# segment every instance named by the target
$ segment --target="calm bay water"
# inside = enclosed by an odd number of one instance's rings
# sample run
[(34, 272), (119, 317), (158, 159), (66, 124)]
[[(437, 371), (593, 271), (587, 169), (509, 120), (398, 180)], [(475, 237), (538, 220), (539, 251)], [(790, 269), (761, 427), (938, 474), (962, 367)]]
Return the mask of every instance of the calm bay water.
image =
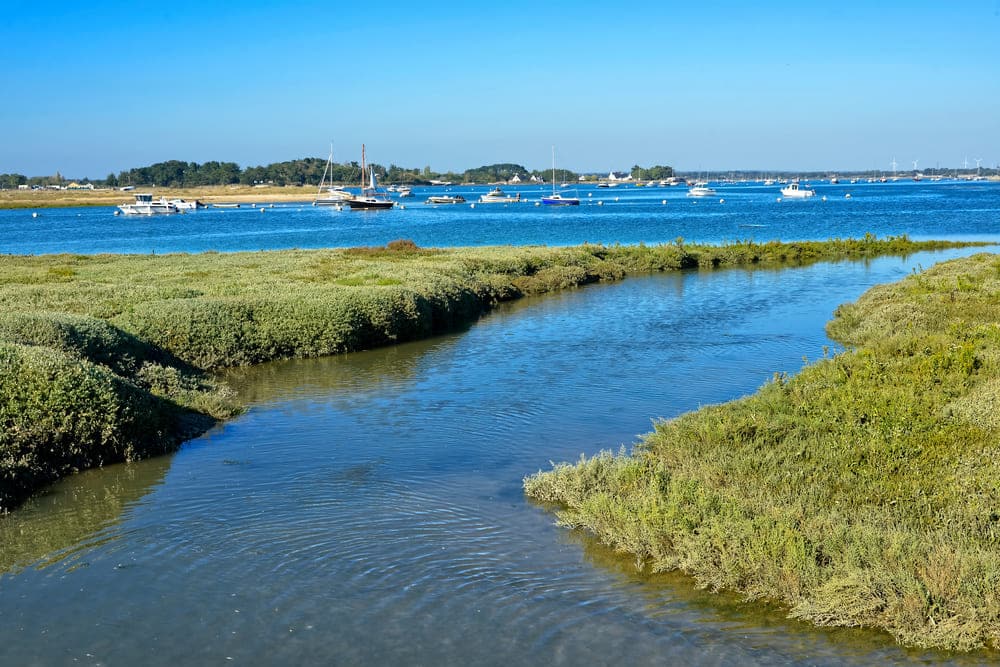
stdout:
[[(994, 240), (1000, 236), (1000, 184), (981, 182), (817, 184), (817, 196), (807, 201), (777, 201), (778, 187), (719, 185), (717, 198), (686, 198), (686, 188), (579, 188), (582, 206), (565, 208), (537, 207), (532, 204), (431, 206), (422, 203), (429, 194), (461, 194), (472, 204), (488, 187), (417, 188), (413, 199), (404, 200), (406, 208), (376, 212), (340, 211), (307, 205), (277, 205), (273, 208), (207, 209), (184, 215), (141, 218), (114, 216), (112, 207), (40, 209), (34, 219), (31, 210), (0, 210), (0, 253), (29, 254), (54, 253), (125, 253), (225, 251), (381, 245), (401, 237), (432, 247), (515, 244), (644, 243), (672, 242), (679, 236), (698, 243), (751, 239), (759, 241), (859, 237), (870, 231), (878, 236), (908, 234), (915, 239), (965, 238)], [(536, 186), (506, 189), (535, 202), (547, 189)]]
[[(854, 299), (871, 285), (900, 279), (917, 268), (978, 249), (779, 270), (737, 270), (642, 277), (505, 305), (462, 333), (344, 357), (268, 364), (227, 376), (251, 407), (248, 413), (188, 443), (173, 456), (83, 473), (63, 481), (0, 522), (0, 665), (346, 664), (860, 664), (979, 663), (997, 660), (995, 653), (960, 656), (904, 650), (880, 632), (821, 629), (786, 620), (781, 610), (697, 591), (683, 575), (648, 576), (584, 535), (555, 527), (552, 512), (523, 498), (521, 478), (558, 461), (630, 444), (657, 419), (750, 393), (777, 371), (794, 372), (830, 344), (822, 329), (837, 304)], [(1000, 187), (985, 184), (848, 186), (854, 197), (778, 204), (769, 188), (719, 190), (725, 201), (687, 201), (682, 193), (599, 191), (606, 205), (567, 210), (408, 207), (375, 215), (294, 207), (211, 211), (149, 220), (114, 218), (108, 209), (0, 213), (1, 252), (156, 252), (377, 244), (408, 237), (423, 245), (608, 242), (841, 237), (908, 233), (911, 237), (1000, 239)]]

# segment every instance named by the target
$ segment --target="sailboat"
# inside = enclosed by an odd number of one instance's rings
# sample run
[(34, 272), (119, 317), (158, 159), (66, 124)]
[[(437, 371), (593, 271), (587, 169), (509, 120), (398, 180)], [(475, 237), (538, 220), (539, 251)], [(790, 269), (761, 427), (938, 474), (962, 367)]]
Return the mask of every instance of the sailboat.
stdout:
[[(319, 187), (316, 197), (313, 202), (313, 206), (339, 206), (345, 204), (352, 195), (344, 190), (333, 187), (333, 146), (331, 142), (330, 153)], [(330, 177), (329, 185), (326, 181), (328, 173)]]
[(366, 187), (365, 180), (366, 167), (365, 156), (365, 147), (363, 143), (362, 148), (361, 191), (359, 195), (348, 199), (347, 202), (351, 209), (386, 209), (394, 207), (394, 203), (385, 192), (378, 192), (376, 178), (373, 167), (368, 167), (368, 184)]
[(554, 151), (554, 145), (552, 148), (552, 195), (542, 197), (542, 204), (558, 206), (578, 206), (580, 203), (580, 199), (576, 197), (565, 197), (556, 192), (555, 166)]

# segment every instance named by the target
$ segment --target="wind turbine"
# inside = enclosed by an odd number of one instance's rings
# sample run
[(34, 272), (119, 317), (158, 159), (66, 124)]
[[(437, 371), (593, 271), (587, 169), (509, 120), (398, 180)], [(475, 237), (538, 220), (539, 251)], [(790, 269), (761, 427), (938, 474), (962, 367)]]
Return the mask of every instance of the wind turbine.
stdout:
[(975, 160), (977, 168), (977, 176), (981, 175), (980, 174), (980, 165), (982, 161), (982, 158), (977, 158)]
[(913, 171), (916, 172), (917, 170), (918, 159), (916, 159), (912, 161), (913, 167)]
[(894, 178), (896, 177), (897, 167), (897, 162), (894, 156), (891, 159), (891, 164)]
[(966, 156), (963, 164), (964, 170), (968, 171), (968, 157)]

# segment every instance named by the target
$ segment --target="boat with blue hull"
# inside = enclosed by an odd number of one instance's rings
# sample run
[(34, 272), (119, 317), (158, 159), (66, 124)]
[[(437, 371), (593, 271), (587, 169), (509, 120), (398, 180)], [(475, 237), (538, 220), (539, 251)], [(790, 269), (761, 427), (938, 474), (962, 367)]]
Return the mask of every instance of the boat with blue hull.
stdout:
[(567, 197), (557, 193), (556, 188), (554, 146), (552, 148), (552, 194), (542, 197), (541, 201), (543, 205), (558, 206), (576, 206), (580, 205), (580, 199), (577, 197)]

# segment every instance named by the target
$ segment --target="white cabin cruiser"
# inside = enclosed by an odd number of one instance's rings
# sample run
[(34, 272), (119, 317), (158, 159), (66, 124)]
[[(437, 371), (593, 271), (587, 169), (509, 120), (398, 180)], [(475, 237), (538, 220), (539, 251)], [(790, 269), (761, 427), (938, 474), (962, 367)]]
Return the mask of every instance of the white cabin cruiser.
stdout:
[(780, 189), (782, 194), (785, 198), (805, 198), (815, 196), (815, 191), (807, 188), (801, 188), (799, 182), (793, 182)]
[(127, 215), (139, 215), (172, 214), (179, 213), (180, 209), (174, 204), (161, 197), (159, 200), (153, 200), (153, 193), (136, 193), (134, 203), (124, 203), (118, 206), (122, 214)]
[(513, 196), (506, 194), (501, 188), (497, 187), (487, 194), (481, 195), (479, 199), (480, 203), (515, 203), (521, 201), (520, 192)]
[(715, 190), (708, 186), (707, 182), (697, 182), (694, 186), (689, 189), (687, 195), (689, 197), (701, 197), (712, 196), (717, 194)]

